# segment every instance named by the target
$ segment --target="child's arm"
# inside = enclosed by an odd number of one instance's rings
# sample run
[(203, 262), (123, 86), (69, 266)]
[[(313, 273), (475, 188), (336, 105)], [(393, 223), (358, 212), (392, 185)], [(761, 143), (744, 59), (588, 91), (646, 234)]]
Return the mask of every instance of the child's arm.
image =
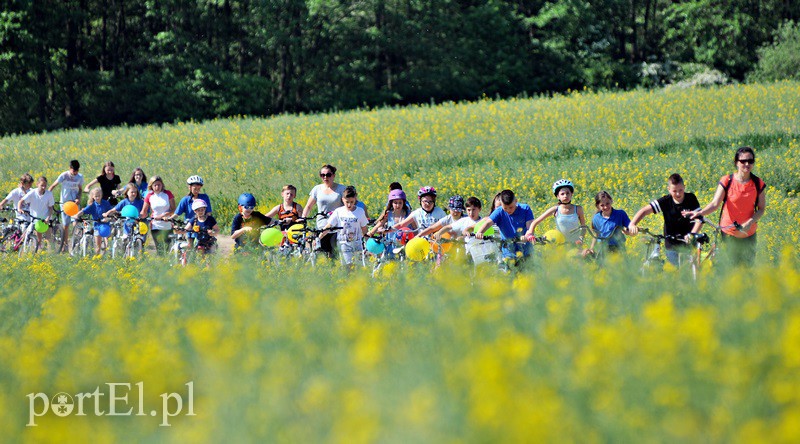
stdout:
[(533, 220), (528, 229), (523, 237), (530, 241), (533, 236), (534, 238), (535, 229), (541, 222), (548, 217), (554, 215), (556, 210), (558, 210), (558, 206), (554, 206), (549, 208), (542, 214), (537, 218)]
[(435, 232), (440, 229), (443, 225), (441, 221), (437, 221), (437, 222), (425, 229), (421, 231), (416, 235), (420, 237), (425, 236), (431, 233)]
[(270, 211), (265, 214), (266, 217), (272, 217), (278, 214), (282, 205), (283, 204), (278, 204), (277, 206), (273, 207)]
[(140, 213), (140, 218), (146, 218), (149, 213), (150, 209), (150, 207), (149, 200), (145, 199), (144, 202), (143, 207)]
[(586, 227), (585, 215), (582, 206), (576, 206), (576, 211), (578, 215), (580, 226), (581, 233), (579, 238), (577, 242), (582, 245), (584, 241), (585, 232), (584, 227)]
[(481, 225), (478, 231), (474, 231), (474, 226), (469, 229), (475, 233), (475, 237), (479, 239), (483, 239), (484, 234), (491, 226), (492, 228), (494, 221), (493, 223), (492, 219), (488, 216), (480, 220), (476, 225)]
[(90, 192), (91, 187), (99, 182), (97, 181), (99, 180), (95, 179), (90, 182), (84, 187), (83, 192), (87, 192), (86, 193)]
[(212, 230), (208, 230), (209, 235), (212, 236), (216, 237), (219, 232), (219, 228), (218, 224), (216, 224), (210, 229)]
[(395, 228), (400, 228), (404, 227), (409, 226), (413, 229), (417, 228), (416, 224), (416, 220), (412, 214), (398, 224), (395, 225)]
[(47, 189), (47, 190), (52, 192), (55, 187), (58, 186), (59, 182), (57, 178)]
[(648, 204), (637, 211), (627, 228), (630, 235), (634, 236), (638, 234), (638, 228), (637, 224), (646, 216), (654, 213), (653, 208)]

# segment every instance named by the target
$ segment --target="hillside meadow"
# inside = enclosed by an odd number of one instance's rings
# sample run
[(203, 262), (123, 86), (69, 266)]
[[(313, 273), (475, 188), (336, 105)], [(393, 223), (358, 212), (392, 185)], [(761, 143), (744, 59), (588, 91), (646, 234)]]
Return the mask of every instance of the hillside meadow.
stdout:
[[(755, 268), (706, 267), (695, 282), (688, 269), (640, 270), (643, 247), (638, 239), (628, 239), (628, 253), (599, 264), (576, 261), (559, 248), (539, 248), (530, 266), (514, 276), (469, 265), (456, 256), (434, 270), (428, 263), (386, 267), (375, 279), (362, 268), (346, 274), (334, 264), (277, 266), (255, 257), (216, 257), (206, 266), (173, 267), (157, 256), (131, 261), (40, 255), (34, 257), (0, 256), (0, 434), (6, 442), (217, 442), (221, 441), (336, 442), (542, 442), (797, 442), (800, 438), (800, 268), (798, 261), (800, 167), (800, 83), (780, 83), (704, 89), (596, 93), (587, 91), (547, 98), (454, 104), (263, 119), (243, 118), (196, 123), (69, 132), (0, 138), (0, 185), (6, 194), (23, 172), (55, 178), (73, 157), (81, 160), (86, 177), (95, 177), (104, 161), (113, 159), (123, 180), (136, 165), (163, 177), (168, 189), (183, 195), (186, 176), (203, 175), (220, 221), (230, 221), (239, 192), (254, 192), (263, 211), (279, 202), (280, 187), (288, 182), (298, 186), (300, 203), (318, 180), (318, 167), (328, 162), (339, 168), (338, 181), (355, 185), (373, 215), (385, 204), (388, 183), (398, 180), (409, 190), (430, 183), (445, 198), (456, 192), (486, 201), (503, 188), (510, 188), (538, 214), (554, 201), (549, 186), (562, 176), (577, 183), (575, 201), (593, 214), (593, 194), (605, 188), (628, 214), (665, 193), (667, 175), (679, 171), (703, 204), (711, 198), (718, 178), (733, 171), (733, 151), (742, 144), (756, 147), (756, 173), (767, 182), (768, 212), (759, 224), (759, 249)], [(59, 394), (70, 395), (75, 410), (60, 412)], [(650, 216), (643, 225), (660, 229), (660, 217)]]

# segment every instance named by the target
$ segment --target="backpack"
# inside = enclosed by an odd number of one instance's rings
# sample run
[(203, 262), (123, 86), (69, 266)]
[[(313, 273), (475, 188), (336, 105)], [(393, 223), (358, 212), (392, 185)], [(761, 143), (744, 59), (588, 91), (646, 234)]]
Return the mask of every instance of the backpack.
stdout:
[[(754, 205), (754, 212), (758, 210), (758, 199), (760, 195), (764, 190), (766, 186), (762, 180), (755, 175), (751, 173), (751, 179), (755, 185), (757, 193)], [(720, 223), (721, 223), (724, 207), (727, 200), (727, 193), (733, 180), (733, 174), (729, 174), (726, 184), (721, 181), (719, 183), (725, 191), (725, 195), (722, 203), (720, 209)]]

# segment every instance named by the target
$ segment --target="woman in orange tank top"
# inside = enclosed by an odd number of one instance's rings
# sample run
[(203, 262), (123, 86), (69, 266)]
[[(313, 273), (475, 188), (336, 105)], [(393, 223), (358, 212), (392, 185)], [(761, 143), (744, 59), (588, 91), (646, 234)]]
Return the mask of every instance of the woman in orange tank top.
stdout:
[(735, 154), (734, 161), (737, 171), (720, 179), (714, 196), (711, 202), (699, 211), (688, 214), (689, 217), (698, 217), (712, 213), (722, 206), (720, 225), (727, 226), (737, 223), (741, 225), (739, 229), (731, 228), (724, 231), (723, 240), (727, 246), (735, 263), (752, 265), (755, 255), (757, 222), (763, 216), (766, 206), (765, 183), (751, 172), (755, 163), (755, 153), (752, 147), (746, 146), (738, 149)]

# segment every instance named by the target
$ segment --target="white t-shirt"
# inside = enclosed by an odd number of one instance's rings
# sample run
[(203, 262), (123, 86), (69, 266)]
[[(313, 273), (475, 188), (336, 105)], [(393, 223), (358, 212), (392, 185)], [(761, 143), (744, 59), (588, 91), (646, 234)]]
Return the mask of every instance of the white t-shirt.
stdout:
[(434, 207), (434, 210), (429, 214), (425, 212), (421, 207), (415, 210), (410, 214), (416, 222), (418, 229), (424, 229), (430, 227), (438, 221), (447, 216), (443, 210), (438, 207)]
[(364, 210), (358, 206), (351, 212), (345, 206), (335, 209), (328, 220), (328, 224), (335, 227), (343, 227), (343, 229), (338, 231), (337, 238), (338, 242), (352, 242), (361, 240), (363, 232), (361, 228), (367, 226), (368, 222)]
[(451, 230), (455, 236), (463, 236), (463, 230), (473, 226), (478, 222), (474, 220), (467, 216), (462, 216), (461, 218), (450, 225)]
[[(17, 210), (17, 206), (20, 200), (24, 198), (27, 193), (21, 187), (17, 187), (9, 193), (5, 200), (9, 201), (12, 203), (15, 213)], [(26, 220), (28, 219), (27, 215), (17, 213), (17, 217)], [(23, 209), (29, 211), (29, 203), (23, 203)]]
[(29, 204), (29, 211), (33, 217), (44, 219), (48, 216), (48, 209), (55, 204), (52, 192), (45, 190), (44, 194), (40, 195), (37, 188), (32, 188), (21, 200)]
[(61, 185), (60, 203), (77, 200), (80, 195), (81, 190), (82, 191), (84, 179), (83, 175), (79, 173), (75, 176), (71, 175), (69, 171), (67, 171), (60, 174), (55, 182)]
[[(160, 216), (170, 211), (170, 200), (175, 199), (170, 191), (164, 190), (159, 193), (150, 193), (145, 198), (145, 202), (149, 204), (153, 217)], [(172, 224), (168, 221), (154, 220), (151, 223), (152, 229), (159, 230), (168, 230), (172, 228)]]

